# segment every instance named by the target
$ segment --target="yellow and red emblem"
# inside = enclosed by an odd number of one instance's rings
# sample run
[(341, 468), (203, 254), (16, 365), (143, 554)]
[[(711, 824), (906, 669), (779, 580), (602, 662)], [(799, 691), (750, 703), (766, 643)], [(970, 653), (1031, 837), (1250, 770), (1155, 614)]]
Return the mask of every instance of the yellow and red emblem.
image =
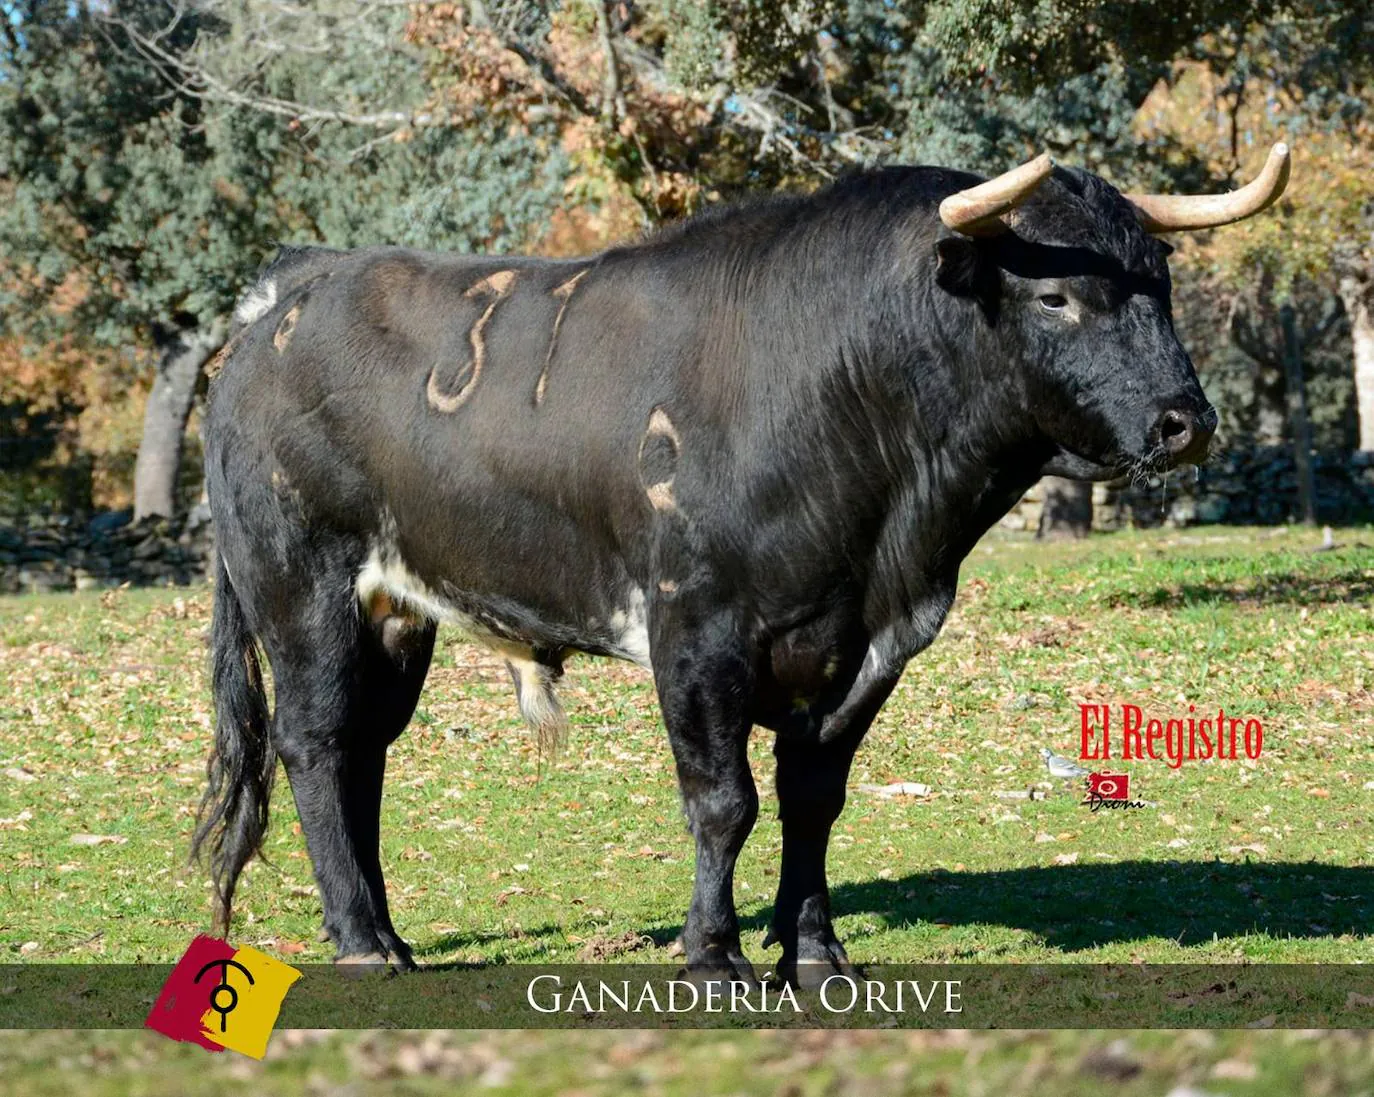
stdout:
[(203, 935), (196, 938), (170, 974), (144, 1025), (175, 1040), (194, 1043), (216, 1052), (227, 1048), (261, 1060), (288, 989), (302, 975), (298, 970), (251, 947), (236, 948), (224, 940)]

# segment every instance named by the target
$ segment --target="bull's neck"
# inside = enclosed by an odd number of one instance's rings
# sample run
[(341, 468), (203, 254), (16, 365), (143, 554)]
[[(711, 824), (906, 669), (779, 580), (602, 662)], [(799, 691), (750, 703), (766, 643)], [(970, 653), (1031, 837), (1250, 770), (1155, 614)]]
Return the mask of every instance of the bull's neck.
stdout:
[[(1034, 430), (1013, 369), (988, 323), (934, 285), (933, 271), (902, 269), (888, 255), (873, 256), (872, 277), (860, 286), (839, 276), (814, 284), (816, 307), (804, 311), (788, 305), (796, 285), (754, 286), (765, 297), (752, 305), (766, 316), (787, 316), (787, 327), (776, 334), (786, 351), (769, 359), (765, 370), (786, 370), (788, 385), (768, 375), (753, 400), (758, 416), (772, 423), (769, 439), (811, 491), (836, 500), (847, 552), (867, 559), (870, 584), (883, 588), (882, 599), (892, 605), (921, 603), (933, 583), (952, 584), (962, 558), (1035, 480), (1050, 451)], [(770, 287), (778, 294), (777, 306), (766, 300)]]

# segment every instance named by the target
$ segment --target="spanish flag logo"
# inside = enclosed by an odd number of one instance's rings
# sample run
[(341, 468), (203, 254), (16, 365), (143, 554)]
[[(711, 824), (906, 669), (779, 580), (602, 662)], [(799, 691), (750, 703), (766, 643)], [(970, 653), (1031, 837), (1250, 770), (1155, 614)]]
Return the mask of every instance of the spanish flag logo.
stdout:
[(203, 935), (195, 938), (166, 981), (146, 1020), (144, 1026), (178, 1041), (195, 1043), (216, 1053), (227, 1048), (261, 1060), (288, 989), (302, 975), (298, 970), (251, 947), (236, 948), (224, 940)]

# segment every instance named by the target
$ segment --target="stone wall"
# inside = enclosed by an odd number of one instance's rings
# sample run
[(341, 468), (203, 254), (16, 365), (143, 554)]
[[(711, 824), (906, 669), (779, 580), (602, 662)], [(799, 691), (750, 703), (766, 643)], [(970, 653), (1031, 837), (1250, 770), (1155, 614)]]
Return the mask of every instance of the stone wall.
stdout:
[[(1218, 454), (1201, 470), (1183, 469), (1136, 484), (1123, 480), (1094, 484), (1093, 528), (1099, 530), (1220, 523), (1247, 525), (1279, 524), (1299, 518), (1295, 470), (1291, 448), (1284, 446)], [(1374, 452), (1349, 455), (1314, 454), (1318, 521), (1334, 524), (1374, 521)], [(1038, 527), (1043, 502), (1038, 483), (1000, 523), (1005, 529), (1035, 531)]]
[(197, 507), (180, 523), (158, 519), (132, 524), (128, 512), (104, 513), (86, 521), (65, 515), (30, 515), (15, 521), (0, 521), (0, 594), (98, 589), (129, 584), (140, 586), (184, 585), (203, 579), (212, 544), (212, 528), (207, 507)]

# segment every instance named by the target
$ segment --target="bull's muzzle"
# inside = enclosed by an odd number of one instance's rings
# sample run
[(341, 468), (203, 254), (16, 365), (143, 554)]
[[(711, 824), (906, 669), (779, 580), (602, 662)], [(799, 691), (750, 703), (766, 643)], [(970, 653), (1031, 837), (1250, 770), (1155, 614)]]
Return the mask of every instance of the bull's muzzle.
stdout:
[(1201, 462), (1206, 457), (1208, 446), (1217, 426), (1218, 418), (1216, 411), (1210, 407), (1200, 413), (1189, 409), (1172, 408), (1163, 412), (1157, 421), (1152, 433), (1158, 444), (1163, 448), (1170, 466)]

